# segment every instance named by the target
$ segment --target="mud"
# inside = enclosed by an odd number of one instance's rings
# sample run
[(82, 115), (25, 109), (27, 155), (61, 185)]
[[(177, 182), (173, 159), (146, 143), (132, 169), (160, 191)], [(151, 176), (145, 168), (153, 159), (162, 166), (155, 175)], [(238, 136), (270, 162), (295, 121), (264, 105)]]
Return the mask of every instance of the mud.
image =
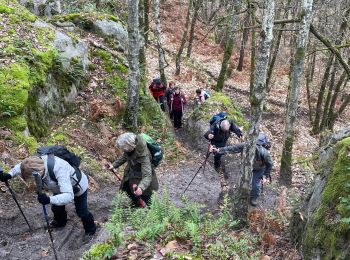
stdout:
[[(1, 206), (0, 217), (0, 259), (9, 259), (13, 260), (26, 259), (30, 260), (45, 259), (55, 259), (50, 244), (49, 236), (45, 229), (46, 224), (43, 214), (41, 205), (35, 202), (35, 195), (28, 196), (18, 195), (18, 200), (34, 232), (30, 234), (29, 229), (13, 200), (12, 197), (6, 194), (0, 194), (0, 201)], [(75, 214), (74, 205), (69, 205), (66, 207), (68, 215), (68, 221), (66, 227), (53, 230), (54, 242), (59, 259), (77, 259), (95, 243), (100, 240), (105, 233), (102, 228), (99, 229), (94, 239), (87, 244), (82, 245), (82, 239), (84, 232), (81, 221)], [(88, 197), (89, 207), (97, 222), (102, 223), (107, 221), (111, 210), (115, 193), (117, 189), (115, 186), (111, 186), (94, 193), (89, 193)], [(51, 216), (49, 208), (48, 211)]]

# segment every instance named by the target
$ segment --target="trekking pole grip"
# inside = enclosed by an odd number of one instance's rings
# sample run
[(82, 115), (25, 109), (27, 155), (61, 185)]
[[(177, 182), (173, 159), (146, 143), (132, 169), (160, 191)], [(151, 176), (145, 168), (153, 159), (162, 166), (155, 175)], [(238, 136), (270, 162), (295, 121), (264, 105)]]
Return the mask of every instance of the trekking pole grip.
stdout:
[(36, 188), (37, 195), (38, 194), (42, 194), (42, 180), (40, 174), (37, 172), (33, 172), (32, 174), (35, 180)]

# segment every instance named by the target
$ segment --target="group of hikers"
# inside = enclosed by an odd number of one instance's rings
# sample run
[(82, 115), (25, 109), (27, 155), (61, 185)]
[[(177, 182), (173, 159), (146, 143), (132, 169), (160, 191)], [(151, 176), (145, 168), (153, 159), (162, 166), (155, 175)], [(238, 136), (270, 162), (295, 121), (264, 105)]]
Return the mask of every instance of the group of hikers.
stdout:
[[(48, 228), (60, 228), (65, 226), (67, 222), (67, 213), (64, 206), (74, 201), (76, 213), (81, 219), (85, 232), (83, 243), (90, 241), (96, 231), (97, 227), (93, 216), (88, 207), (88, 188), (89, 178), (80, 168), (80, 158), (63, 146), (45, 146), (38, 149), (37, 154), (30, 156), (15, 166), (7, 173), (0, 168), (0, 180), (10, 187), (8, 181), (13, 178), (20, 175), (27, 183), (34, 183), (40, 187), (36, 198), (43, 206), (51, 204), (51, 208), (53, 215), (53, 220), (48, 224)], [(116, 140), (116, 146), (124, 153), (106, 168), (112, 171), (126, 163), (124, 174), (119, 189), (125, 192), (130, 198), (134, 207), (145, 207), (150, 204), (152, 193), (158, 190), (158, 182), (155, 170), (163, 156), (163, 152), (158, 143), (144, 133), (138, 134), (127, 132), (119, 136)], [(227, 153), (241, 153), (245, 147), (243, 131), (224, 113), (222, 112), (213, 116), (209, 123), (209, 130), (203, 135), (209, 142), (207, 155), (214, 154), (214, 167), (216, 171), (220, 172), (222, 156)], [(256, 143), (256, 148), (252, 174), (250, 200), (251, 206), (257, 206), (261, 186), (270, 175), (273, 164), (272, 159), (268, 151), (271, 145), (265, 133), (259, 133)], [(181, 119), (186, 98), (181, 92), (180, 88), (175, 86), (171, 81), (167, 89), (163, 88), (155, 94), (164, 107), (164, 95), (170, 110), (170, 116), (174, 118), (174, 127), (181, 127)], [(227, 146), (227, 141), (233, 133), (242, 141), (238, 144)], [(197, 94), (205, 102), (205, 93), (199, 90)], [(53, 194), (49, 195), (41, 191), (41, 187)], [(156, 85), (162, 85), (160, 81), (156, 81)]]
[[(180, 87), (176, 86), (174, 81), (170, 81), (167, 88), (158, 77), (152, 80), (152, 81), (149, 87), (149, 90), (154, 98), (160, 105), (161, 109), (164, 111), (168, 110), (170, 118), (173, 122), (174, 128), (177, 129), (182, 128), (182, 119), (185, 105), (187, 104), (187, 100), (185, 95)], [(206, 101), (210, 96), (207, 91), (201, 89), (197, 89), (196, 94), (195, 101), (197, 105), (201, 104)]]

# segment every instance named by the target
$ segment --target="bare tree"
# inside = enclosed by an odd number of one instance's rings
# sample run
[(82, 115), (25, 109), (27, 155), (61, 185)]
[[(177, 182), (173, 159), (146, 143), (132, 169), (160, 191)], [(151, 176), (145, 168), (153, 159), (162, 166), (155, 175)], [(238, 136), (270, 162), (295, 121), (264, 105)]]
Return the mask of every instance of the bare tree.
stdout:
[(194, 40), (194, 33), (196, 22), (198, 18), (198, 14), (199, 8), (200, 8), (202, 4), (202, 0), (198, 0), (195, 2), (195, 6), (194, 13), (192, 19), (190, 31), (189, 41), (187, 51), (187, 55), (185, 55), (189, 58), (191, 56), (193, 40)]
[[(232, 13), (230, 23), (228, 26), (227, 31), (227, 35), (228, 39), (226, 42), (226, 44), (223, 59), (221, 68), (215, 89), (217, 91), (222, 91), (226, 78), (229, 61), (231, 58), (234, 45), (235, 36), (235, 32), (237, 29), (237, 17), (234, 13), (233, 15)], [(237, 13), (239, 9), (241, 0), (234, 0), (232, 4), (233, 4), (232, 12)]]
[(303, 0), (302, 6), (301, 17), (301, 25), (299, 31), (297, 42), (297, 47), (294, 56), (293, 68), (292, 68), (290, 85), (286, 103), (287, 103), (286, 116), (284, 139), (281, 162), (280, 173), (280, 183), (287, 185), (291, 185), (292, 181), (292, 171), (291, 167), (292, 159), (292, 151), (294, 140), (294, 125), (297, 114), (299, 95), (302, 76), (304, 68), (304, 62), (309, 33), (309, 30), (312, 19), (313, 12), (312, 11), (313, 4), (313, 0)]
[(159, 68), (160, 76), (161, 80), (165, 86), (167, 85), (166, 81), (165, 70), (165, 58), (164, 51), (162, 45), (161, 27), (160, 18), (160, 7), (159, 0), (153, 0), (154, 2), (154, 6), (153, 4), (154, 10), (155, 21), (156, 27), (157, 47), (158, 51), (159, 61)]
[(150, 26), (149, 28), (149, 15), (150, 5), (149, 1), (151, 0), (144, 0), (144, 32), (145, 44), (146, 48), (148, 44), (148, 38)]
[(139, 102), (139, 81), (140, 77), (139, 64), (139, 51), (140, 47), (139, 26), (139, 13), (138, 8), (139, 0), (129, 0), (128, 3), (128, 37), (129, 41), (128, 50), (129, 76), (128, 74), (128, 88), (126, 110), (124, 117), (125, 127), (136, 131), (138, 126), (138, 122), (137, 120), (138, 116)]
[(185, 26), (182, 38), (180, 47), (176, 57), (176, 70), (175, 75), (179, 75), (181, 70), (180, 65), (182, 53), (183, 52), (186, 41), (188, 30), (189, 23), (190, 19), (190, 14), (192, 6), (193, 0), (189, 0), (188, 6), (188, 10), (187, 12)]
[(266, 77), (270, 51), (271, 43), (273, 36), (274, 15), (275, 9), (275, 4), (274, 0), (264, 0), (264, 11), (260, 35), (260, 39), (254, 75), (254, 80), (250, 95), (251, 105), (251, 113), (248, 134), (246, 140), (246, 147), (244, 151), (244, 160), (241, 171), (241, 177), (238, 197), (235, 203), (236, 214), (238, 218), (244, 221), (246, 220), (248, 212), (248, 206), (250, 194), (250, 186), (252, 174), (252, 168), (255, 151), (255, 145), (259, 130), (266, 90)]

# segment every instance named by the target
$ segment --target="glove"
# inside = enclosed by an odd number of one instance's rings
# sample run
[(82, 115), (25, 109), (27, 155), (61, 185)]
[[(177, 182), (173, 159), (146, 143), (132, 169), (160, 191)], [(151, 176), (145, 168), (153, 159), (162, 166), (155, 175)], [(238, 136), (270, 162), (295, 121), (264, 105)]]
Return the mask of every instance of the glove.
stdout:
[(40, 193), (42, 194), (38, 194), (38, 199), (39, 203), (43, 204), (44, 205), (50, 204), (50, 198), (44, 193)]
[(12, 178), (13, 177), (9, 174), (4, 172), (0, 172), (0, 181), (5, 182)]

